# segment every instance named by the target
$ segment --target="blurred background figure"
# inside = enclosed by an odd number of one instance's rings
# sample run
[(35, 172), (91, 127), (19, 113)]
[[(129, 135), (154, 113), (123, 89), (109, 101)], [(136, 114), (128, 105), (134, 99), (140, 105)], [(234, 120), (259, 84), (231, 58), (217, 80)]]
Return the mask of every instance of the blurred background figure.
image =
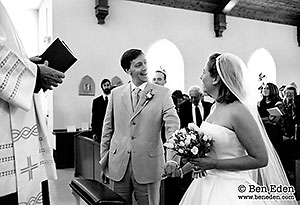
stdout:
[(152, 81), (153, 83), (159, 85), (163, 86), (165, 85), (167, 81), (166, 80), (167, 75), (165, 70), (163, 69), (159, 69), (161, 70), (156, 70)]
[[(181, 104), (179, 106), (179, 116), (181, 124), (181, 127), (187, 127), (189, 123), (193, 122), (194, 123), (199, 127), (209, 114), (212, 103), (204, 101), (204, 95), (199, 86), (193, 86), (191, 87), (190, 87), (188, 92), (189, 94), (189, 101), (185, 101)], [(197, 112), (199, 111), (200, 113)]]
[(279, 95), (282, 100), (284, 97), (284, 90), (286, 86), (285, 84), (284, 84), (280, 86), (279, 91)]
[(102, 89), (103, 95), (100, 96), (94, 99), (92, 105), (92, 116), (91, 125), (92, 129), (93, 137), (96, 141), (100, 141), (102, 132), (103, 122), (106, 110), (109, 97), (109, 96), (111, 92), (111, 83), (109, 79), (103, 79), (100, 84), (100, 89)]
[(190, 99), (189, 95), (184, 93), (183, 94), (183, 101), (189, 101)]
[(179, 108), (180, 104), (184, 102), (184, 98), (181, 90), (176, 90), (172, 93), (172, 97), (175, 107), (177, 111), (178, 114), (179, 112)]
[(267, 109), (276, 107), (280, 107), (281, 104), (282, 106), (282, 101), (279, 95), (279, 91), (277, 86), (274, 84), (269, 82), (264, 85), (263, 85), (261, 93), (262, 93), (262, 97), (261, 101), (258, 102), (258, 111), (260, 116), (262, 120), (268, 135), (278, 153), (279, 151), (279, 146), (282, 142), (282, 136), (280, 122), (280, 116), (274, 116), (270, 115)]
[(283, 107), (282, 105), (283, 113), (283, 120), (282, 124), (283, 138), (284, 140), (295, 139), (295, 133), (296, 117), (296, 113), (295, 98), (297, 94), (296, 88), (295, 86), (291, 84), (292, 85), (287, 85), (284, 90)]
[(280, 158), (281, 156), (283, 166), (287, 174), (289, 180), (292, 185), (295, 185), (295, 165), (294, 160), (299, 159), (300, 155), (299, 148), (299, 141), (297, 138), (297, 121), (299, 118), (299, 112), (296, 111), (300, 109), (296, 105), (295, 97), (297, 96), (297, 91), (295, 85), (291, 84), (285, 87), (284, 91), (284, 95), (282, 107), (283, 114), (282, 119), (282, 128), (283, 142), (280, 148)]

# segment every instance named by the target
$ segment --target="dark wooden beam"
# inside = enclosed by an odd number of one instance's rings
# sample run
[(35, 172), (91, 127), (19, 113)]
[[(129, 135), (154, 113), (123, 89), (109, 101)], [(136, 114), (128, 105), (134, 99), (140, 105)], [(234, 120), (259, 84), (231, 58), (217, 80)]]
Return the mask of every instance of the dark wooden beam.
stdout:
[(214, 13), (229, 13), (236, 5), (240, 0), (222, 0), (219, 5), (216, 9)]
[[(298, 47), (300, 47), (300, 21), (297, 26), (297, 37)], [(300, 186), (299, 185), (299, 187), (300, 187)]]
[(217, 7), (214, 12), (214, 27), (215, 35), (216, 37), (220, 37), (224, 36), (222, 34), (225, 29), (226, 31), (227, 25), (226, 18), (226, 14), (230, 12), (237, 4), (240, 0), (222, 0)]
[(105, 23), (105, 19), (106, 17), (109, 13), (109, 9), (108, 0), (95, 0), (95, 14), (98, 21), (98, 24), (103, 24)]
[(224, 36), (222, 34), (224, 30), (226, 30), (227, 27), (226, 16), (224, 13), (217, 13), (219, 14), (214, 14), (214, 27), (215, 35), (216, 37), (220, 37)]

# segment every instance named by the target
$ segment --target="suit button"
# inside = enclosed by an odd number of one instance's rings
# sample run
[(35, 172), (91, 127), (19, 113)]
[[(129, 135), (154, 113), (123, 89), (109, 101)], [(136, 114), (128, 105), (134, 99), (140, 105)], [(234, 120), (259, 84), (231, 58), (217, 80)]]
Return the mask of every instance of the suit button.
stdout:
[(136, 125), (135, 121), (134, 123), (133, 121), (132, 125)]
[(133, 135), (131, 138), (132, 140), (136, 138), (134, 137)]

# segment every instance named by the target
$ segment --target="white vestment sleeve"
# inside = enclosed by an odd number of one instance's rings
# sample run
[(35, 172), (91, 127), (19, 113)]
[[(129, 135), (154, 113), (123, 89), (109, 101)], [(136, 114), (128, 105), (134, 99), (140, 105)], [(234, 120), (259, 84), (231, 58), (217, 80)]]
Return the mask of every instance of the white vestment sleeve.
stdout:
[(36, 81), (37, 66), (31, 62), (23, 60), (20, 58), (13, 52), (4, 45), (3, 45), (1, 41), (2, 46), (0, 46), (0, 98), (5, 101), (26, 110), (29, 110), (32, 104), (32, 99)]

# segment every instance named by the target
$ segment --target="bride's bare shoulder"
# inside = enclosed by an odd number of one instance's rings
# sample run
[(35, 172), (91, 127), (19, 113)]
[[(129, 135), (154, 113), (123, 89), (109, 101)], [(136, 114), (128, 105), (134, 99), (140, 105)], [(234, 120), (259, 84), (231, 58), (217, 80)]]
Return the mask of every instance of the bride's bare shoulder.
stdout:
[(231, 106), (229, 106), (230, 112), (232, 117), (235, 118), (246, 118), (251, 117), (251, 113), (249, 111), (241, 102), (237, 101), (236, 101), (232, 103), (231, 102)]

